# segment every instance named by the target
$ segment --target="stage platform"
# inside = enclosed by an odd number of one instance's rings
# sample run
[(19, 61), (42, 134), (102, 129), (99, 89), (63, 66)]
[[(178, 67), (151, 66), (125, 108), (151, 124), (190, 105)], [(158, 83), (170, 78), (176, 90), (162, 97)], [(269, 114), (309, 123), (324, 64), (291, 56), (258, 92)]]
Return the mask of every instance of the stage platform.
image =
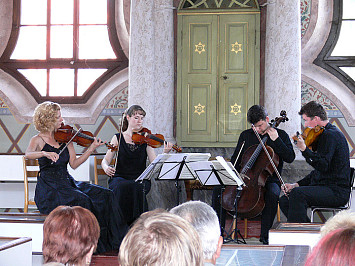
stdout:
[(0, 237), (0, 265), (5, 265), (3, 266), (9, 265), (28, 266), (32, 266), (32, 245), (31, 238), (26, 237), (16, 238)]
[(26, 214), (22, 213), (0, 213), (0, 237), (28, 237), (32, 239), (32, 252), (42, 252), (43, 230), (43, 225), (44, 221), (47, 216), (39, 214), (31, 213)]
[(317, 243), (320, 238), (320, 229), (324, 224), (312, 223), (279, 223), (274, 228), (269, 231), (269, 245), (307, 245), (312, 248)]
[[(257, 265), (270, 266), (303, 266), (310, 248), (307, 246), (287, 246), (247, 245), (238, 245), (224, 244), (222, 248), (221, 254), (216, 263), (217, 266), (253, 266)], [(118, 265), (118, 258), (116, 254), (109, 255), (94, 255), (90, 265), (100, 266), (111, 265)], [(37, 256), (36, 260), (33, 260), (33, 266), (41, 266), (41, 256)]]

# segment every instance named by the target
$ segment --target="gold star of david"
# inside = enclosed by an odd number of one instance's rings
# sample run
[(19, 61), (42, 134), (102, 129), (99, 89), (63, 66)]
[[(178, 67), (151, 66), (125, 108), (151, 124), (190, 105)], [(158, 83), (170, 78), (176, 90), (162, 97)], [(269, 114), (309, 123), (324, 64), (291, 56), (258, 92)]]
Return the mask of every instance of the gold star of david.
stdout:
[(194, 105), (195, 109), (194, 113), (198, 113), (196, 114), (200, 115), (205, 112), (204, 110), (205, 106), (203, 106), (199, 103), (197, 106), (195, 106)]
[(237, 41), (233, 44), (231, 44), (232, 48), (231, 51), (236, 53), (237, 55), (237, 53), (242, 51), (242, 44), (239, 44)]
[(195, 45), (195, 52), (198, 52), (200, 54), (203, 52), (205, 52), (205, 45), (200, 42), (197, 44), (199, 45)]
[(234, 113), (232, 114), (237, 115), (239, 113), (241, 113), (241, 105), (238, 105), (236, 102), (235, 104), (231, 106), (231, 113)]

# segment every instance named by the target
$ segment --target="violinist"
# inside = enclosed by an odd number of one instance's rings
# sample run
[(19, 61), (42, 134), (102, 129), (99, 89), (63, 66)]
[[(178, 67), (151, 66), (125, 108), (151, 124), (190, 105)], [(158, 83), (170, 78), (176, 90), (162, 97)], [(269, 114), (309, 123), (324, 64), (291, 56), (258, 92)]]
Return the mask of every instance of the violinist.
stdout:
[[(262, 106), (258, 105), (254, 105), (247, 111), (247, 119), (249, 123), (253, 124), (257, 132), (261, 136), (268, 136), (266, 144), (273, 149), (275, 153), (279, 156), (279, 163), (277, 169), (280, 175), (283, 167), (283, 161), (290, 163), (295, 159), (295, 154), (289, 137), (287, 133), (281, 129), (269, 127), (269, 118), (266, 109)], [(273, 175), (268, 177), (265, 186), (265, 192), (264, 196), (265, 206), (261, 215), (261, 232), (260, 241), (264, 244), (268, 244), (268, 233), (273, 224), (276, 215), (281, 186), (280, 182), (275, 173)], [(259, 140), (254, 132), (251, 128), (242, 132), (240, 136), (236, 147), (231, 159), (232, 164), (235, 164), (236, 171), (240, 172), (241, 168), (241, 163), (243, 155), (248, 148), (254, 145), (259, 145)], [(219, 197), (220, 193), (220, 188), (216, 187), (213, 192), (212, 204), (217, 213), (220, 213)], [(223, 210), (219, 217), (221, 217), (221, 227), (224, 227), (225, 221), (225, 211)]]
[(337, 127), (329, 123), (326, 112), (321, 104), (311, 101), (303, 106), (299, 113), (303, 118), (305, 127), (315, 128), (316, 126), (325, 128), (323, 132), (319, 137), (315, 152), (305, 145), (305, 142), (301, 136), (294, 136), (297, 140), (296, 145), (301, 152), (307, 163), (311, 165), (314, 169), (311, 173), (296, 183), (290, 184), (288, 183), (282, 188), (285, 193), (288, 193), (288, 197), (284, 196), (280, 197), (280, 207), (287, 218), (288, 222), (309, 222), (310, 220), (307, 215), (307, 208), (311, 206), (319, 206), (336, 207), (344, 205), (348, 202), (351, 190), (350, 185), (350, 164), (348, 143), (345, 137)]
[(59, 205), (76, 206), (81, 206), (91, 211), (96, 217), (99, 223), (101, 230), (97, 248), (97, 253), (101, 253), (113, 250), (117, 250), (127, 230), (127, 225), (121, 216), (121, 212), (117, 204), (115, 204), (114, 195), (111, 190), (99, 186), (77, 181), (69, 174), (67, 167), (68, 163), (74, 169), (80, 166), (90, 155), (96, 148), (104, 144), (101, 140), (95, 138), (90, 146), (81, 156), (77, 158), (73, 143), (58, 143), (55, 138), (55, 132), (62, 126), (63, 120), (61, 113), (61, 108), (59, 104), (51, 102), (43, 102), (36, 107), (33, 118), (33, 122), (36, 129), (39, 133), (31, 138), (30, 142), (25, 154), (25, 157), (29, 159), (38, 159), (40, 170), (37, 180), (35, 195), (35, 202), (41, 214), (48, 214)]
[[(143, 127), (143, 121), (146, 113), (140, 105), (133, 105), (124, 112), (123, 123), (121, 129), (122, 134), (118, 133), (112, 137), (111, 143), (118, 147), (115, 169), (109, 165), (116, 154), (112, 151), (108, 150), (102, 162), (102, 167), (107, 175), (110, 177), (109, 181), (109, 188), (114, 192), (126, 220), (129, 225), (133, 223), (142, 213), (148, 210), (148, 206), (146, 198), (146, 194), (150, 191), (151, 184), (150, 180), (144, 180), (142, 184), (134, 181), (139, 177), (146, 167), (147, 161), (147, 157), (151, 163), (156, 157), (154, 149), (146, 143), (140, 145), (133, 142), (132, 138), (133, 134), (139, 132)], [(168, 153), (172, 149), (172, 144), (164, 141), (164, 153)]]

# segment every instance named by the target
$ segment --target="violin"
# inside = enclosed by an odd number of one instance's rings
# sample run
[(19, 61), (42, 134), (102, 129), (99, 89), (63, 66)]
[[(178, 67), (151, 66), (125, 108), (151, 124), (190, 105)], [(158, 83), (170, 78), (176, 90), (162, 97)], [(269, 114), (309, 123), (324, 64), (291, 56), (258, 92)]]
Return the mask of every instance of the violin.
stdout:
[[(92, 133), (89, 131), (77, 131), (72, 127), (68, 125), (64, 125), (64, 123), (62, 123), (60, 128), (54, 133), (54, 137), (57, 142), (60, 143), (67, 143), (72, 141), (83, 147), (89, 147), (92, 143), (94, 141), (94, 137)], [(105, 143), (105, 144), (109, 150), (116, 151), (117, 147), (110, 144)]]
[[(157, 148), (164, 144), (165, 140), (163, 135), (159, 134), (152, 134), (150, 130), (146, 128), (142, 128), (139, 132), (133, 132), (132, 139), (132, 140), (135, 144), (140, 145), (147, 143), (150, 147)], [(172, 148), (178, 152), (182, 152), (182, 148), (174, 144)]]
[(295, 136), (292, 137), (292, 140), (293, 138), (295, 144), (297, 144), (298, 138), (300, 136), (304, 139), (305, 143), (306, 146), (313, 151), (316, 151), (317, 149), (318, 144), (318, 140), (320, 136), (323, 132), (324, 131), (324, 127), (317, 125), (317, 126), (313, 128), (309, 128), (309, 127), (304, 130), (302, 134), (301, 134), (297, 131)]

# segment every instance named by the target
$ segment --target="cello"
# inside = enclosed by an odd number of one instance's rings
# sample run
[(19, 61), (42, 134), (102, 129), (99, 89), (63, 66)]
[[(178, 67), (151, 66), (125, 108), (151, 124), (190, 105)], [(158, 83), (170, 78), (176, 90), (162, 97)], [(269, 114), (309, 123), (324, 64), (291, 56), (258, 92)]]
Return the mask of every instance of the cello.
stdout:
[[(261, 144), (254, 145), (248, 148), (242, 156), (241, 165), (241, 170), (240, 174), (245, 184), (238, 198), (238, 189), (234, 186), (226, 186), (225, 190), (224, 190), (221, 204), (225, 210), (233, 212), (235, 211), (235, 204), (237, 200), (237, 209), (238, 215), (242, 218), (247, 218), (249, 219), (255, 217), (261, 213), (265, 206), (264, 196), (265, 190), (265, 185), (267, 178), (275, 172), (280, 180), (281, 184), (284, 184), (276, 168), (279, 162), (279, 157), (273, 150), (271, 147), (265, 145), (268, 138), (268, 134), (261, 139), (259, 135), (256, 131), (253, 125), (252, 127)], [(272, 122), (271, 127), (276, 128), (280, 123), (288, 120), (286, 113), (284, 110), (280, 112), (280, 117), (276, 117)]]

